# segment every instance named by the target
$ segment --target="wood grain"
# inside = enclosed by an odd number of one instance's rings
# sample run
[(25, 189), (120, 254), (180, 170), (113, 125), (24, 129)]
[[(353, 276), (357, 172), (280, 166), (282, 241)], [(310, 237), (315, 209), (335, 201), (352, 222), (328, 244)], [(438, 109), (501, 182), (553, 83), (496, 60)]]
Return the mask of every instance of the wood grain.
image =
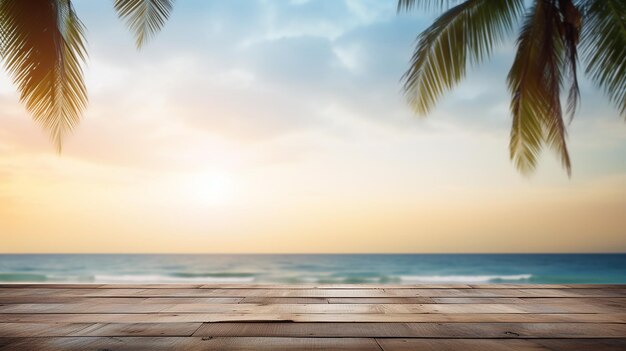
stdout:
[(305, 323), (298, 323), (286, 322), (284, 323), (205, 323), (195, 332), (193, 336), (216, 337), (250, 337), (254, 336), (295, 337), (388, 337), (411, 338), (421, 337), (432, 338), (527, 338), (623, 338), (626, 333), (626, 324), (564, 323)]
[(382, 351), (375, 338), (272, 338), (268, 337), (250, 338), (211, 338), (189, 337), (117, 337), (113, 338), (101, 337), (59, 337), (57, 338), (33, 338), (13, 339), (1, 350), (35, 350), (39, 351), (80, 350), (106, 350), (117, 351), (124, 350), (143, 351), (148, 350), (152, 351), (171, 350), (198, 351), (275, 351), (279, 350), (302, 351), (318, 351), (323, 350), (346, 351)]
[(297, 314), (293, 313), (287, 314), (226, 313), (168, 313), (146, 314), (139, 313), (131, 314), (101, 313), (85, 314), (73, 313), (71, 314), (8, 314), (0, 315), (0, 320), (5, 322), (24, 323), (113, 323), (117, 322), (132, 323), (200, 322), (226, 322), (230, 321), (269, 322), (291, 321), (296, 322), (434, 322), (504, 322), (547, 323), (575, 322), (588, 323), (626, 323), (626, 314), (507, 314), (503, 313), (495, 314), (479, 314), (475, 313), (465, 314), (460, 313), (448, 314), (435, 314), (431, 313), (417, 314), (406, 313), (398, 314), (369, 314), (332, 314), (328, 313), (320, 314)]
[(297, 285), (180, 284), (118, 285), (86, 284), (1, 284), (0, 289), (0, 350), (298, 350), (375, 350), (379, 351), (434, 350), (626, 350), (626, 285), (525, 285), (487, 284), (473, 285), (455, 284), (405, 285), (343, 284), (321, 285), (317, 284)]

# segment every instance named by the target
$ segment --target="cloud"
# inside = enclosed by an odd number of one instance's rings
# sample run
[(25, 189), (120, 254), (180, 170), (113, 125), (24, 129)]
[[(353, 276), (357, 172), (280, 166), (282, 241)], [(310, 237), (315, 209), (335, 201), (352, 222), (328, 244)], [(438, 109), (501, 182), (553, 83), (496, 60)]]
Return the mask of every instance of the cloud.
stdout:
[[(438, 239), (429, 249), (476, 249), (474, 236), (493, 243), (493, 251), (504, 248), (502, 238), (518, 239), (530, 231), (539, 239), (533, 249), (548, 247), (540, 239), (553, 232), (579, 233), (576, 249), (583, 250), (589, 242), (579, 224), (613, 223), (611, 235), (600, 233), (607, 243), (625, 243), (618, 234), (623, 222), (626, 126), (603, 96), (584, 79), (582, 108), (569, 129), (575, 176), (570, 181), (548, 152), (535, 177), (521, 178), (508, 159), (509, 115), (505, 78), (513, 56), (512, 44), (497, 51), (491, 61), (468, 73), (467, 79), (444, 98), (427, 119), (416, 118), (404, 99), (399, 81), (408, 64), (417, 34), (432, 21), (434, 14), (396, 14), (394, 1), (364, 0), (258, 0), (187, 0), (177, 2), (167, 27), (139, 52), (130, 33), (116, 16), (109, 1), (75, 0), (77, 10), (88, 29), (90, 61), (86, 70), (90, 101), (83, 123), (67, 141), (63, 156), (56, 155), (46, 136), (25, 111), (14, 88), (5, 74), (0, 81), (0, 233), (13, 233), (6, 245), (11, 250), (120, 250), (119, 239), (124, 238), (124, 250), (242, 250), (242, 241), (250, 251), (290, 237), (294, 240), (283, 250), (302, 251), (302, 236), (324, 250), (330, 237), (334, 250), (345, 250), (358, 237), (393, 250), (423, 249), (423, 240), (412, 233), (426, 225)], [(216, 182), (231, 186), (222, 199), (211, 198)], [(594, 213), (596, 220), (570, 223), (572, 213)], [(502, 236), (512, 222), (521, 235)], [(547, 214), (552, 218), (548, 227), (535, 219)], [(380, 250), (381, 246), (362, 245), (363, 250)], [(529, 208), (531, 216), (516, 216)], [(213, 206), (221, 199), (225, 206)], [(146, 242), (158, 244), (146, 249)]]
[[(171, 18), (162, 32), (141, 52), (134, 48), (131, 34), (117, 18), (110, 3), (77, 0), (76, 8), (89, 29), (91, 60), (87, 70), (90, 105), (84, 123), (68, 141), (67, 152), (77, 158), (132, 167), (194, 169), (186, 154), (192, 154), (208, 163), (220, 161), (219, 151), (226, 148), (237, 162), (275, 159), (257, 150), (284, 155), (275, 158), (283, 160), (301, 159), (294, 153), (301, 152), (305, 158), (318, 146), (315, 141), (299, 142), (298, 135), (304, 139), (313, 135), (330, 143), (365, 142), (361, 137), (373, 134), (390, 144), (399, 136), (418, 139), (427, 134), (438, 135), (464, 133), (503, 140), (501, 152), (505, 153), (510, 120), (505, 79), (513, 54), (510, 49), (497, 51), (491, 61), (468, 73), (467, 79), (445, 97), (426, 120), (417, 118), (404, 101), (399, 80), (407, 67), (417, 34), (429, 24), (434, 15), (417, 13), (396, 15), (394, 3), (375, 1), (189, 1), (177, 3)], [(611, 159), (623, 148), (623, 136), (612, 127), (585, 134), (588, 120), (612, 120), (616, 114), (603, 97), (583, 80), (583, 107), (571, 127), (572, 150), (583, 150), (575, 140), (584, 140), (598, 146), (593, 152), (577, 151), (586, 154), (585, 160), (610, 147)], [(0, 129), (1, 147), (22, 152), (51, 152), (46, 137), (31, 121), (13, 95), (3, 88), (0, 103), (6, 121)], [(604, 160), (601, 167), (622, 168)]]

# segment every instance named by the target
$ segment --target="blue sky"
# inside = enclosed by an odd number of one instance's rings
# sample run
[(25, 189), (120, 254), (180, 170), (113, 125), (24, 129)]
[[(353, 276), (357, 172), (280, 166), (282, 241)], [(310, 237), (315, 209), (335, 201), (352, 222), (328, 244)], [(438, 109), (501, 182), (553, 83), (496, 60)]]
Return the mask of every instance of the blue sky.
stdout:
[[(490, 62), (470, 71), (465, 81), (445, 97), (428, 118), (415, 117), (402, 96), (400, 78), (406, 69), (418, 33), (435, 18), (436, 13), (397, 14), (394, 1), (336, 0), (286, 1), (178, 1), (163, 31), (138, 52), (126, 27), (116, 17), (110, 1), (75, 0), (75, 6), (88, 31), (90, 58), (85, 72), (91, 101), (83, 123), (68, 140), (62, 157), (57, 157), (45, 136), (24, 111), (6, 74), (0, 79), (0, 107), (5, 117), (0, 129), (0, 218), (12, 218), (0, 230), (12, 233), (8, 251), (45, 251), (56, 238), (52, 251), (175, 251), (244, 252), (267, 251), (366, 252), (563, 251), (597, 251), (626, 250), (626, 240), (620, 232), (625, 225), (626, 195), (626, 124), (602, 94), (582, 78), (582, 105), (569, 129), (573, 174), (570, 180), (548, 149), (534, 176), (520, 176), (508, 159), (509, 113), (505, 78), (514, 54), (514, 38), (497, 50)], [(97, 239), (80, 236), (97, 222), (109, 224), (95, 231)], [(293, 232), (302, 233), (299, 239), (286, 238)], [(266, 246), (278, 237), (282, 244)]]

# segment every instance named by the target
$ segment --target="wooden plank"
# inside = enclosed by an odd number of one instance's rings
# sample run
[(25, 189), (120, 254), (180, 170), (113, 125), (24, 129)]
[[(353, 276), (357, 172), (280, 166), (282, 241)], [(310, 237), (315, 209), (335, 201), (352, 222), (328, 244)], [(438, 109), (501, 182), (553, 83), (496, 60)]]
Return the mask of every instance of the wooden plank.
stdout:
[[(382, 289), (261, 289), (215, 289), (206, 294), (212, 296), (228, 297), (232, 296), (241, 297), (296, 297), (357, 298), (422, 297), (548, 297), (559, 296), (564, 297), (569, 296), (573, 297), (584, 296), (615, 297), (622, 297), (620, 289), (578, 289), (586, 292), (582, 295), (578, 292), (568, 292), (575, 289), (563, 289), (559, 290), (551, 289), (434, 289), (394, 289), (386, 287)], [(195, 291), (180, 291), (181, 296), (186, 295), (190, 296), (194, 295)], [(137, 296), (146, 296), (144, 291)]]
[(546, 303), (550, 304), (554, 303), (573, 304), (578, 304), (582, 303), (589, 304), (594, 303), (609, 304), (613, 304), (626, 305), (626, 298), (622, 297), (591, 297), (593, 298), (585, 297), (522, 297), (518, 303), (527, 303), (542, 304)]
[(77, 304), (9, 304), (0, 306), (0, 313), (4, 314), (21, 313), (152, 313), (159, 312), (174, 305), (168, 304), (112, 304), (108, 303), (104, 304), (79, 303)]
[(115, 289), (177, 289), (192, 289), (201, 288), (202, 284), (176, 283), (171, 283), (149, 284), (150, 283), (142, 284), (121, 284), (103, 284), (99, 286), (100, 288)]
[(374, 338), (342, 338), (338, 339), (328, 338), (271, 338), (267, 337), (255, 338), (211, 338), (189, 337), (117, 337), (113, 338), (103, 337), (60, 337), (58, 338), (30, 338), (13, 340), (2, 350), (24, 350), (51, 351), (66, 350), (70, 351), (81, 350), (132, 350), (136, 351), (149, 350), (153, 351), (170, 350), (199, 351), (272, 351), (282, 350), (301, 351), (318, 351), (323, 350), (346, 351), (382, 351)]
[[(68, 350), (147, 350), (184, 350), (197, 351), (202, 350), (211, 351), (215, 350), (232, 351), (255, 350), (263, 351), (286, 350), (308, 350), (367, 351), (381, 350), (374, 339), (361, 339), (345, 338), (340, 339), (322, 338), (220, 338), (204, 339), (200, 338), (150, 337), (92, 338), (60, 337), (62, 338), (43, 338), (13, 339), (4, 350), (34, 350), (47, 351)], [(567, 339), (529, 340), (482, 340), (464, 339), (460, 340), (430, 339), (376, 339), (384, 351), (413, 351), (417, 350), (432, 351), (480, 351), (487, 350), (492, 351), (533, 350), (621, 351), (626, 348), (624, 339), (617, 339), (571, 340)]]
[(164, 344), (169, 349), (235, 350), (262, 349), (339, 349), (327, 340), (336, 340), (348, 350), (365, 349), (372, 346), (381, 351), (374, 337), (387, 348), (408, 349), (471, 349), (500, 350), (524, 348), (535, 349), (572, 349), (580, 342), (584, 349), (592, 349), (594, 342), (585, 344), (585, 339), (597, 340), (598, 349), (620, 349), (626, 334), (626, 286), (508, 285), (473, 287), (458, 285), (319, 285), (303, 286), (276, 285), (272, 286), (232, 284), (122, 285), (80, 286), (62, 284), (58, 285), (7, 286), (0, 288), (0, 343), (4, 347), (32, 350), (87, 349), (145, 349), (145, 344), (137, 343), (142, 340), (158, 349)]
[(620, 289), (626, 289), (626, 284), (566, 284), (565, 287), (570, 288), (588, 288), (607, 289), (615, 288)]
[(328, 303), (335, 304), (427, 304), (436, 302), (432, 298), (424, 297), (399, 297), (365, 298), (360, 298), (348, 297), (346, 298), (327, 298)]
[(391, 337), (410, 338), (414, 337), (429, 338), (570, 338), (623, 338), (626, 333), (626, 325), (622, 324), (561, 323), (290, 323), (204, 323), (193, 336), (214, 337), (259, 337), (264, 336), (281, 337)]
[[(23, 289), (5, 288), (0, 290), (0, 297), (23, 296), (48, 296), (71, 297), (140, 297), (139, 293), (149, 289), (126, 289), (104, 288), (73, 288), (69, 289), (53, 288), (29, 288)], [(201, 291), (199, 288), (195, 290)]]
[(57, 293), (69, 290), (70, 289), (42, 289), (36, 288), (38, 289), (25, 288), (21, 289), (13, 288), (0, 288), (0, 297), (26, 296), (52, 296)]
[[(68, 289), (56, 291), (51, 291), (54, 295), (59, 296), (70, 296), (93, 297), (141, 297), (142, 292), (158, 291), (163, 290), (168, 291), (171, 289), (159, 289), (127, 288), (111, 288), (107, 286), (94, 289)], [(148, 294), (144, 295), (148, 297)]]
[(270, 314), (275, 313), (279, 314), (286, 313), (292, 314), (293, 313), (384, 313), (382, 305), (372, 304), (273, 304), (269, 305), (249, 304), (177, 304), (163, 309), (162, 312), (177, 313), (241, 313)]
[(249, 321), (253, 322), (272, 321), (315, 322), (554, 322), (584, 322), (607, 323), (625, 323), (625, 316), (602, 314), (550, 314), (546, 315), (536, 314), (246, 314), (240, 313), (182, 314), (175, 313), (171, 314), (22, 314), (6, 315), (2, 317), (4, 322), (34, 322), (41, 323), (45, 322), (52, 323), (56, 322), (73, 323), (85, 322), (92, 323), (113, 323), (117, 322), (132, 323), (198, 322), (208, 322)]
[(404, 313), (398, 314), (375, 314), (343, 313), (333, 314), (329, 313), (305, 314), (286, 313), (282, 314), (276, 313), (269, 314), (255, 313), (192, 313), (122, 314), (114, 313), (98, 314), (8, 314), (0, 315), (1, 322), (48, 323), (159, 323), (192, 322), (227, 322), (248, 321), (253, 322), (272, 321), (317, 322), (429, 322), (434, 323), (438, 322), (461, 323), (466, 322), (485, 323), (500, 322), (507, 323), (511, 322), (540, 323), (626, 323), (626, 314), (508, 314), (504, 313), (498, 314), (487, 313), (483, 314), (470, 313), (440, 314), (433, 313), (417, 314)]
[(493, 351), (513, 351), (560, 350), (567, 351), (571, 350), (584, 351), (621, 351), (626, 350), (626, 339), (594, 339), (590, 340), (578, 339), (546, 339), (524, 340), (505, 339), (497, 340), (491, 339), (485, 340), (473, 339), (376, 339), (384, 351), (413, 351), (417, 350), (430, 351), (482, 351), (486, 350)]
[(511, 297), (433, 297), (429, 298), (432, 302), (430, 303), (453, 304), (492, 304), (490, 303), (501, 304), (522, 303), (524, 302), (523, 298)]
[(65, 336), (75, 332), (77, 332), (92, 325), (88, 323), (76, 323), (72, 324), (58, 323), (12, 323), (0, 322), (0, 337), (32, 337), (55, 336)]
[(528, 340), (502, 339), (487, 339), (483, 340), (479, 339), (387, 339), (381, 338), (377, 340), (383, 351), (414, 351), (418, 350), (423, 351), (486, 351), (527, 351), (552, 350)]
[(0, 312), (4, 314), (23, 313), (55, 313), (155, 313), (159, 312), (170, 313), (243, 313), (266, 314), (346, 313), (357, 313), (361, 314), (374, 313), (392, 313), (396, 314), (409, 313), (413, 314), (424, 313), (493, 313), (595, 313), (611, 313), (626, 312), (626, 309), (599, 305), (573, 304), (271, 304), (267, 305), (253, 304), (183, 304), (89, 304), (81, 303), (79, 304), (13, 304), (0, 306)]
[(241, 303), (244, 298), (240, 297), (149, 297), (144, 299), (141, 303), (152, 304), (178, 304), (182, 303), (187, 304), (234, 304)]
[(462, 298), (473, 297), (477, 298), (484, 297), (534, 297), (537, 295), (530, 294), (517, 289), (400, 289), (390, 289), (384, 288), (385, 293), (395, 297), (429, 297), (433, 298), (442, 297), (453, 297)]
[(573, 288), (561, 289), (507, 289), (503, 288), (497, 289), (389, 289), (385, 288), (384, 293), (399, 297), (622, 297), (626, 296), (626, 290), (622, 289), (577, 289)]
[(105, 284), (97, 284), (83, 283), (85, 284), (77, 283), (68, 284), (48, 283), (41, 283), (37, 284), (27, 283), (11, 283), (9, 284), (0, 284), (0, 289), (8, 288), (21, 289), (32, 289), (41, 288), (56, 289), (79, 288), (97, 288), (105, 286)]
[(217, 294), (213, 292), (213, 289), (202, 289), (198, 288), (192, 289), (184, 289), (173, 288), (169, 289), (127, 289), (125, 292), (124, 289), (118, 289), (118, 291), (111, 289), (103, 292), (102, 289), (90, 293), (86, 296), (109, 296), (116, 295), (114, 296), (142, 297), (150, 297), (154, 298), (163, 297), (231, 297), (245, 297), (245, 295), (240, 295), (232, 294), (228, 295), (224, 294)]
[(417, 350), (424, 351), (482, 351), (486, 350), (493, 351), (525, 351), (548, 350), (556, 351), (560, 350), (567, 351), (573, 350), (582, 351), (622, 351), (626, 349), (626, 339), (594, 339), (590, 340), (580, 339), (540, 339), (526, 340), (504, 339), (498, 340), (490, 339), (486, 340), (474, 339), (377, 339), (378, 343), (382, 347), (384, 351), (413, 351)]
[(6, 345), (13, 343), (20, 340), (19, 338), (7, 337), (0, 337), (0, 348), (1, 348)]
[(188, 350), (192, 351), (211, 350), (205, 346), (209, 343), (201, 338), (177, 337), (127, 337), (123, 338), (119, 337), (55, 337), (51, 338), (22, 338), (6, 346), (1, 350), (22, 351), (29, 351), (33, 350), (42, 351), (60, 351), (58, 350), (70, 351), (85, 350), (102, 351), (106, 350), (115, 351), (129, 350), (138, 351), (149, 350), (153, 351), (168, 350)]
[(108, 336), (112, 337), (123, 336), (190, 336), (200, 327), (202, 323), (110, 323), (108, 324), (94, 324), (88, 327), (68, 335), (69, 336)]
[(490, 284), (470, 284), (469, 287), (476, 289), (567, 289), (571, 288), (578, 289), (626, 289), (626, 284), (519, 284), (497, 283), (492, 283)]
[[(519, 305), (511, 304), (423, 304), (419, 305), (409, 304), (388, 304), (380, 306), (385, 313), (394, 313), (398, 314), (405, 313), (527, 313)], [(549, 313), (553, 311), (545, 311)], [(566, 311), (560, 311), (561, 313)]]
[(209, 337), (402, 337), (413, 336), (417, 333), (406, 323), (297, 323), (284, 322), (286, 323), (204, 323), (194, 334), (194, 336)]
[[(539, 297), (626, 297), (626, 289), (613, 288), (611, 289), (594, 289), (588, 288), (584, 289), (578, 288), (570, 288), (566, 289), (519, 289), (520, 291)], [(533, 296), (525, 296), (529, 298)]]
[(119, 289), (107, 288), (91, 289), (87, 288), (79, 289), (26, 289), (22, 290), (11, 288), (0, 289), (0, 297), (23, 296), (98, 297), (307, 297), (330, 298), (355, 297), (367, 298), (386, 297), (505, 297), (513, 298), (532, 297), (626, 297), (626, 289), (611, 288), (613, 289), (579, 289), (575, 288), (553, 289), (508, 289), (504, 288), (494, 289), (415, 289), (409, 288), (395, 289), (382, 286), (378, 289), (256, 289), (243, 288), (235, 289)]
[(626, 350), (626, 338), (621, 339), (594, 339), (590, 340), (578, 339), (574, 340), (570, 339), (545, 339), (533, 340), (534, 343), (545, 347), (551, 350), (560, 350), (567, 351), (571, 350), (582, 351), (621, 351)]
[(319, 297), (323, 298), (328, 297), (393, 297), (393, 296), (383, 291), (383, 289), (215, 289), (211, 291), (211, 296), (232, 296), (255, 297)]
[(549, 323), (559, 323), (563, 322), (576, 323), (626, 323), (626, 314), (596, 314), (592, 313), (576, 314), (555, 314), (481, 313), (455, 313), (451, 314), (425, 313), (420, 314), (402, 313), (395, 314), (391, 313), (384, 314), (366, 313), (312, 313), (308, 314), (294, 313), (163, 313), (153, 314), (135, 313), (131, 314), (109, 313), (78, 314), (70, 313), (60, 314), (8, 314), (0, 315), (0, 322), (64, 323), (113, 323), (117, 322), (130, 323), (207, 322), (254, 321), (332, 322), (441, 322), (460, 323), (464, 322)]
[(386, 304), (381, 306), (385, 313), (611, 313), (626, 312), (624, 308), (611, 307), (599, 305), (575, 304), (528, 304), (417, 304)]
[(20, 296), (0, 297), (0, 305), (5, 304), (32, 304), (53, 303), (51, 304), (60, 303), (90, 303), (94, 304), (103, 303), (124, 303), (133, 304), (146, 302), (151, 298), (141, 297), (84, 297), (50, 296), (34, 296)]
[(152, 303), (163, 304), (186, 303), (253, 303), (262, 304), (325, 303), (338, 303), (359, 304), (363, 303), (374, 304), (386, 304), (390, 303), (401, 304), (428, 304), (432, 303), (453, 304), (507, 304), (518, 303), (551, 304), (557, 303), (570, 304), (599, 304), (613, 306), (626, 306), (626, 298), (622, 297), (523, 297), (520, 298), (502, 297), (408, 297), (351, 298), (289, 297), (178, 297), (80, 297), (46, 296), (13, 296), (0, 298), (0, 304), (47, 304), (70, 303), (85, 303), (100, 304), (104, 303), (121, 304)]
[[(485, 283), (483, 284), (469, 284), (470, 288), (479, 289), (540, 289), (558, 289), (569, 288), (570, 286), (562, 284), (527, 284), (521, 283), (523, 284), (498, 283)], [(592, 288), (592, 286), (589, 287)]]
[(382, 351), (375, 339), (371, 338), (273, 338), (269, 337), (251, 338), (246, 338), (239, 337), (235, 338), (212, 338), (208, 350), (233, 351), (242, 351), (246, 350), (263, 351), (290, 350), (312, 351), (319, 350), (350, 351)]
[(265, 304), (325, 304), (329, 303), (328, 298), (302, 297), (246, 297), (241, 300), (240, 303)]

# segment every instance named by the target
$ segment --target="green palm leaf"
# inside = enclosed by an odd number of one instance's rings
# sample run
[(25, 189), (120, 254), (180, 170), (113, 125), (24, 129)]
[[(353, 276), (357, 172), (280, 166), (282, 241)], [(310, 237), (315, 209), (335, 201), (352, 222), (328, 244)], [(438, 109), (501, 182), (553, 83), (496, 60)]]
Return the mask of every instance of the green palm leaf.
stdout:
[(128, 26), (135, 34), (137, 47), (140, 48), (153, 36), (162, 28), (171, 13), (174, 0), (115, 0), (114, 5), (119, 17), (124, 20)]
[(545, 142), (553, 147), (559, 154), (564, 167), (570, 174), (571, 167), (565, 139), (566, 135), (560, 100), (560, 90), (563, 77), (562, 68), (566, 61), (564, 60), (565, 46), (559, 32), (560, 26), (558, 9), (548, 2), (539, 1), (530, 9), (518, 39), (518, 50), (508, 77), (508, 85), (512, 95), (511, 108), (513, 119), (510, 144), (510, 155), (518, 169), (525, 174), (535, 170), (538, 156)]
[(69, 0), (5, 0), (0, 2), (0, 31), (1, 35), (0, 52), (5, 66), (19, 90), (21, 100), (37, 122), (49, 131), (59, 151), (61, 150), (63, 137), (79, 123), (81, 114), (87, 104), (87, 94), (83, 78), (82, 66), (86, 57), (84, 33), (84, 27), (76, 15)]
[(626, 118), (626, 2), (622, 0), (594, 0), (588, 2), (588, 6), (584, 7), (585, 20), (581, 42), (583, 57), (586, 63), (586, 72), (590, 77), (609, 97), (612, 102), (616, 104), (621, 114)]
[(427, 114), (445, 91), (449, 90), (465, 76), (467, 61), (477, 65), (490, 55), (494, 46), (502, 42), (513, 28), (518, 18), (522, 15), (524, 8), (524, 0), (468, 0), (450, 9), (441, 16), (419, 36), (417, 46), (411, 60), (410, 67), (403, 77), (405, 93), (410, 104), (418, 114)]
[(570, 121), (572, 120), (580, 99), (580, 93), (577, 75), (578, 53), (578, 47), (582, 22), (581, 14), (578, 8), (570, 1), (561, 1), (559, 8), (560, 13), (559, 26), (559, 31), (565, 47), (564, 59), (564, 63), (570, 83), (569, 93), (567, 99), (567, 107), (570, 117)]

